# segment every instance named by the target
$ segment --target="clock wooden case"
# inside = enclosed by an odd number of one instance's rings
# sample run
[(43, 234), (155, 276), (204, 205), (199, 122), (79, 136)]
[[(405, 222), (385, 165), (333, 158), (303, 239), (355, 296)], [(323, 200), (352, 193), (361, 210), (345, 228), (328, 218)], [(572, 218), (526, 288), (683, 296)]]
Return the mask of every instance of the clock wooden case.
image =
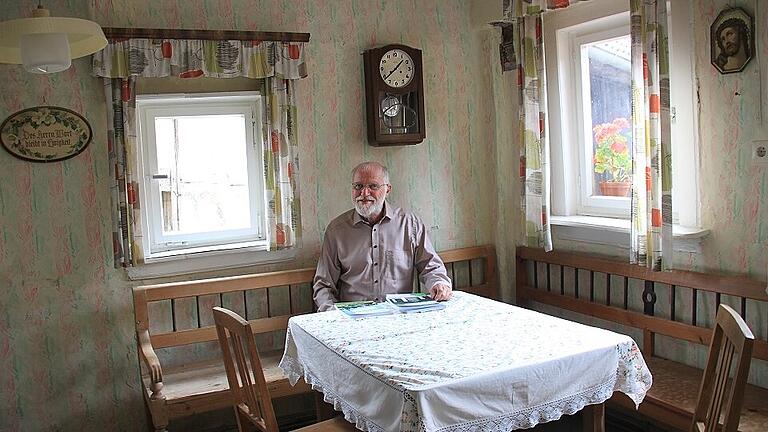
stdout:
[(363, 53), (364, 65), (366, 98), (365, 102), (366, 108), (368, 140), (371, 145), (378, 146), (412, 145), (422, 142), (426, 136), (424, 116), (424, 99), (421, 50), (398, 44), (394, 44), (368, 50)]

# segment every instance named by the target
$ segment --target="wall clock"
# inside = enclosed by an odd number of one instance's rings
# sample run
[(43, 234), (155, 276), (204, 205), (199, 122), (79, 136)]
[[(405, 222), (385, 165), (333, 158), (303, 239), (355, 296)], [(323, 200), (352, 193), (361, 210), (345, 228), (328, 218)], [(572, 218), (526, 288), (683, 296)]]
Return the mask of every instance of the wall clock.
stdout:
[(421, 143), (426, 137), (424, 117), (424, 100), (421, 50), (402, 45), (388, 45), (378, 48), (374, 48), (364, 52), (364, 62), (366, 101), (365, 100), (369, 144), (376, 146), (408, 145)]

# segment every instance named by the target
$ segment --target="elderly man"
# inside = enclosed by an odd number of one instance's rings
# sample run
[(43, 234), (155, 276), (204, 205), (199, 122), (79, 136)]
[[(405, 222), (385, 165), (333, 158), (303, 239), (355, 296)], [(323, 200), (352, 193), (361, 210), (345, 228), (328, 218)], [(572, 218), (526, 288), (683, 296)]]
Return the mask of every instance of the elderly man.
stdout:
[(451, 282), (442, 261), (435, 251), (429, 239), (423, 222), (413, 213), (386, 203), (386, 198), (391, 190), (387, 168), (376, 162), (363, 162), (352, 170), (352, 200), (354, 208), (335, 218), (327, 227), (314, 280), (314, 299), (320, 311), (329, 310), (337, 301), (383, 300), (388, 293), (407, 293), (412, 291), (414, 270), (418, 273), (420, 281), (428, 288), (432, 297), (437, 300), (447, 300), (452, 295)]

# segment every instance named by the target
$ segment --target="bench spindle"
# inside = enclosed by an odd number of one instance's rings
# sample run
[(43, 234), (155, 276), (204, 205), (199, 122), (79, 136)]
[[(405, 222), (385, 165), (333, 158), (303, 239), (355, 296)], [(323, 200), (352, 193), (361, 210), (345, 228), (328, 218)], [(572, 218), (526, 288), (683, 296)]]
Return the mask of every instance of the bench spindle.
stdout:
[(201, 328), (202, 327), (201, 322), (200, 305), (199, 302), (199, 296), (195, 296), (195, 300), (197, 316), (197, 328)]
[(676, 288), (676, 284), (672, 284), (670, 288), (670, 295), (669, 299), (670, 307), (670, 320), (674, 322), (676, 317), (675, 308)]
[(625, 276), (623, 279), (623, 292), (624, 296), (623, 303), (623, 308), (624, 310), (628, 310), (628, 280), (629, 278)]
[(574, 267), (574, 284), (575, 298), (579, 300), (579, 269)]
[(560, 268), (560, 291), (561, 295), (564, 295), (565, 293), (564, 274), (564, 266), (561, 265)]
[(590, 302), (594, 302), (595, 295), (594, 286), (594, 271), (590, 271)]
[(290, 285), (288, 285), (288, 296), (289, 314), (292, 315), (293, 313), (293, 309), (292, 290), (292, 286)]
[(546, 279), (547, 291), (550, 292), (551, 292), (551, 284), (550, 265), (548, 262), (546, 265)]
[(175, 308), (175, 299), (171, 299), (170, 305), (171, 307), (171, 317), (172, 327), (173, 333), (177, 331), (176, 323)]
[(606, 273), (606, 305), (609, 306), (611, 305), (611, 280), (612, 278), (610, 273)]
[(697, 290), (694, 288), (692, 288), (692, 299), (691, 303), (692, 307), (692, 315), (691, 322), (693, 326), (697, 326)]

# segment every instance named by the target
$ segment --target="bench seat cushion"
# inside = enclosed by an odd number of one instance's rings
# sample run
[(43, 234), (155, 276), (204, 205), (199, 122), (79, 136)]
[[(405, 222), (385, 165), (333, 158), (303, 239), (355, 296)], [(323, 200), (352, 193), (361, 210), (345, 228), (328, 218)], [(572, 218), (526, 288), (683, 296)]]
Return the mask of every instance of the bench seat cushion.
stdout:
[[(185, 365), (163, 371), (163, 392), (170, 417), (175, 418), (226, 407), (231, 406), (232, 401), (228, 393), (229, 388), (223, 361), (219, 358)], [(268, 389), (274, 398), (312, 391), (302, 380), (294, 388), (290, 385), (287, 378), (278, 366), (283, 352), (270, 352), (260, 356)], [(147, 389), (151, 387), (149, 376), (142, 376)]]
[[(702, 370), (676, 362), (655, 357), (650, 357), (645, 359), (653, 377), (653, 384), (639, 410), (643, 414), (683, 430), (688, 430), (696, 404), (702, 375)], [(739, 431), (744, 432), (763, 432), (768, 431), (768, 389), (747, 384), (740, 422)], [(623, 406), (625, 401), (619, 401)]]

